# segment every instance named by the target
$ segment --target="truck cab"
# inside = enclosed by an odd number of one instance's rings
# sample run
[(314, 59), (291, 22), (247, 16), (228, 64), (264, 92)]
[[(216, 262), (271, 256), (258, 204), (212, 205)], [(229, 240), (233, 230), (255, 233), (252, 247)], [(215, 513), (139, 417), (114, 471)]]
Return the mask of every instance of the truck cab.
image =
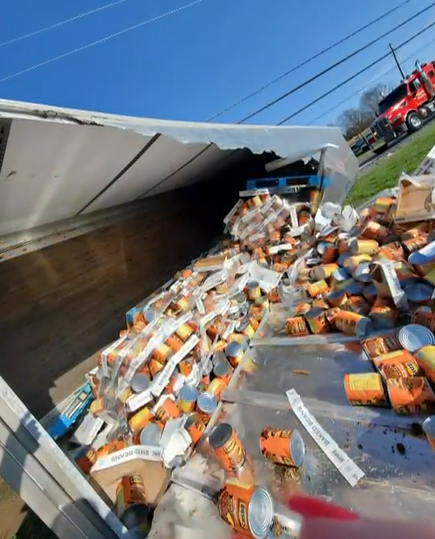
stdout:
[(420, 65), (417, 60), (415, 70), (395, 88), (379, 102), (379, 112), (378, 116), (371, 126), (372, 131), (387, 144), (405, 132), (415, 132), (421, 128), (425, 119), (435, 112), (435, 62)]

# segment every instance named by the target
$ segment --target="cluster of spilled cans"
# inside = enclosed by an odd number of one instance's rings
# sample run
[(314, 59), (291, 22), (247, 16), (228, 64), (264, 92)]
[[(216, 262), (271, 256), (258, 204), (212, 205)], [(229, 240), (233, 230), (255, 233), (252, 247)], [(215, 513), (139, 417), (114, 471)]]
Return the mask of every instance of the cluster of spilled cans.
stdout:
[[(435, 234), (432, 222), (399, 224), (394, 222), (395, 198), (380, 198), (370, 207), (360, 212), (355, 226), (348, 232), (340, 231), (338, 226), (312, 236), (302, 235), (294, 247), (299, 257), (304, 255), (305, 259), (297, 268), (297, 284), (305, 291), (307, 300), (298, 304), (292, 316), (285, 321), (288, 336), (301, 337), (338, 331), (350, 336), (363, 337), (368, 335), (372, 329), (384, 329), (397, 327), (403, 315), (408, 314), (408, 309), (431, 304), (435, 285)], [(292, 258), (292, 250), (287, 250), (285, 256), (287, 260)]]
[(430, 311), (419, 307), (412, 317), (412, 323), (404, 326), (400, 329), (385, 336), (373, 337), (362, 341), (362, 347), (370, 360), (374, 370), (369, 373), (348, 374), (344, 375), (344, 387), (349, 403), (353, 405), (380, 406), (391, 406), (397, 414), (412, 414), (422, 411), (428, 412), (435, 411), (435, 394), (433, 390), (435, 383), (435, 337), (433, 331), (420, 323), (432, 321), (435, 315)]
[[(272, 496), (266, 488), (254, 484), (255, 475), (252, 462), (239, 438), (231, 425), (227, 423), (221, 423), (213, 429), (208, 438), (208, 443), (216, 458), (226, 474), (227, 479), (218, 496), (218, 507), (221, 518), (238, 531), (248, 533), (257, 539), (263, 539), (268, 536), (274, 521), (275, 512)], [(272, 463), (299, 468), (304, 464), (306, 448), (300, 432), (296, 429), (284, 430), (266, 426), (262, 431), (259, 437), (260, 450), (263, 456)]]

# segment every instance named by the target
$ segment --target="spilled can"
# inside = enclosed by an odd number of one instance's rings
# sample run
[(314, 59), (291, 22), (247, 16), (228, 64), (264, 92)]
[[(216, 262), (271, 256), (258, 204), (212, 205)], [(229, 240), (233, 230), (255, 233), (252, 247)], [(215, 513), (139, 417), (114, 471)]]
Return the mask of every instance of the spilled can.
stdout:
[(400, 349), (401, 345), (396, 336), (394, 335), (390, 335), (384, 336), (370, 338), (362, 341), (361, 344), (364, 351), (370, 359), (376, 358), (378, 356), (392, 352)]
[(295, 467), (300, 467), (304, 464), (306, 450), (304, 442), (299, 430), (295, 429), (282, 430), (270, 427), (266, 427), (261, 432), (259, 441), (261, 454), (267, 459), (275, 463)]
[(333, 321), (334, 324), (337, 329), (346, 335), (351, 336), (362, 337), (366, 335), (371, 329), (371, 321), (368, 317), (349, 311), (344, 311), (342, 310), (336, 314)]
[(317, 296), (318, 295), (328, 293), (329, 289), (328, 285), (325, 280), (322, 280), (318, 281), (308, 285), (307, 291), (309, 295), (313, 298)]
[(294, 337), (301, 336), (305, 336), (309, 335), (309, 333), (306, 321), (303, 317), (294, 317), (286, 319), (286, 331), (288, 335)]
[(375, 406), (386, 407), (388, 404), (382, 382), (381, 375), (376, 373), (363, 373), (361, 374), (346, 374), (344, 377), (344, 387), (347, 398), (350, 404), (356, 406)]
[(236, 472), (242, 468), (246, 460), (246, 453), (244, 448), (231, 425), (227, 423), (221, 423), (214, 428), (208, 438), (209, 443), (216, 457), (223, 469), (227, 472)]
[(225, 354), (232, 367), (235, 368), (239, 365), (243, 357), (243, 348), (240, 343), (234, 342), (230, 342), (225, 349)]
[(435, 335), (427, 327), (416, 324), (410, 324), (400, 329), (398, 333), (398, 339), (403, 348), (412, 353), (416, 352), (425, 346), (429, 346), (435, 345)]
[(131, 431), (135, 433), (142, 430), (154, 417), (152, 411), (148, 407), (144, 407), (133, 415), (128, 421), (128, 425)]
[(228, 479), (221, 490), (218, 497), (218, 508), (221, 518), (235, 530), (240, 532), (249, 534), (256, 539), (264, 539), (269, 536), (270, 530), (273, 523), (275, 510), (272, 497), (267, 489), (248, 484), (232, 479)]
[(179, 393), (178, 398), (178, 405), (180, 409), (183, 413), (189, 413), (193, 411), (195, 407), (197, 399), (199, 395), (198, 389), (194, 386), (190, 385), (185, 385), (187, 386), (183, 386)]
[(435, 454), (435, 417), (433, 416), (428, 418), (423, 422), (422, 428), (429, 442), (431, 447)]
[(419, 366), (415, 358), (406, 350), (398, 350), (396, 351), (381, 355), (372, 360), (375, 367), (385, 380), (392, 378), (398, 379), (403, 378), (419, 376), (420, 372)]
[(247, 296), (249, 300), (254, 301), (261, 297), (262, 295), (261, 289), (258, 282), (256, 281), (249, 281), (246, 285)]
[(435, 396), (426, 378), (422, 377), (411, 377), (413, 378), (387, 379), (387, 390), (391, 405), (394, 411), (399, 414), (414, 414), (421, 411), (431, 411), (435, 410)]
[(379, 249), (379, 245), (377, 241), (373, 240), (352, 238), (348, 243), (349, 251), (352, 255), (373, 255), (377, 253)]
[(200, 394), (197, 400), (197, 405), (196, 403), (198, 413), (205, 425), (207, 425), (212, 415), (216, 411), (218, 404), (218, 402), (214, 396), (209, 393), (205, 392)]
[(312, 308), (305, 314), (305, 318), (312, 333), (315, 334), (323, 334), (329, 332), (329, 325), (325, 314), (325, 310), (318, 308)]
[(140, 445), (146, 445), (144, 446), (151, 445), (158, 446), (160, 441), (162, 431), (160, 424), (154, 423), (150, 423), (140, 432), (139, 439)]
[(123, 524), (129, 529), (133, 529), (140, 532), (141, 537), (146, 537), (151, 529), (152, 519), (153, 513), (151, 508), (147, 505), (144, 484), (141, 475), (131, 475), (123, 477), (116, 490), (116, 499), (115, 510), (116, 514)]
[(435, 346), (430, 345), (422, 347), (419, 351), (414, 354), (419, 366), (422, 370), (427, 378), (433, 383), (435, 383)]
[(194, 413), (190, 414), (184, 426), (184, 427), (190, 436), (194, 445), (198, 443), (202, 436), (205, 430), (205, 425), (199, 414), (194, 412)]

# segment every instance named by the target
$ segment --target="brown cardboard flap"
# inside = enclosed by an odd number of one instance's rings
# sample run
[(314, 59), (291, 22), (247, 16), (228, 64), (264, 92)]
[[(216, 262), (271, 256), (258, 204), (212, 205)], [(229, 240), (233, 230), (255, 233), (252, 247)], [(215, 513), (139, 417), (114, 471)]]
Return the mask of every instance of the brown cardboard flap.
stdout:
[(432, 193), (435, 186), (435, 176), (424, 176), (426, 177), (402, 178), (399, 182), (399, 193), (395, 218), (396, 222), (405, 221), (415, 221), (431, 219), (435, 219), (435, 207), (433, 203)]
[(140, 459), (130, 461), (125, 462), (109, 468), (91, 473), (90, 481), (98, 490), (101, 489), (113, 504), (115, 502), (116, 494), (116, 489), (123, 476), (137, 474), (141, 476), (145, 487), (145, 491), (148, 505), (156, 506), (170, 483), (170, 472), (165, 468), (161, 462), (147, 461)]

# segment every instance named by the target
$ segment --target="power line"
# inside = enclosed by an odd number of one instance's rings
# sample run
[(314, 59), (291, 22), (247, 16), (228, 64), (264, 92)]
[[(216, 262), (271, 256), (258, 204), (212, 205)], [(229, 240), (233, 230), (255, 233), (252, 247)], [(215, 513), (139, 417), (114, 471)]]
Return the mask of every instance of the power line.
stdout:
[(406, 25), (410, 22), (429, 10), (430, 9), (435, 6), (435, 2), (434, 2), (428, 6), (401, 23), (370, 42), (351, 53), (305, 81), (258, 109), (241, 120), (236, 123), (240, 124), (256, 116), (304, 87), (336, 68), (383, 39), (392, 33)]
[(199, 4), (206, 0), (194, 0), (194, 1), (151, 18), (104, 37), (100, 39), (62, 54), (29, 67), (2, 78), (0, 78), (0, 83), (5, 82), (14, 78), (50, 64), (56, 61), (73, 55), (105, 42), (111, 39), (122, 35), (146, 25), (182, 11)]
[(0, 47), (2, 47), (33, 37), (75, 21), (98, 12), (102, 11), (123, 3), (130, 0), (117, 0), (110, 3), (88, 11), (59, 22), (40, 29), (0, 43)]
[[(374, 82), (380, 79), (386, 75), (396, 70), (395, 65), (393, 67), (371, 80), (369, 83), (361, 87), (355, 92), (349, 95), (331, 108), (311, 120), (305, 125), (312, 125), (320, 119), (329, 114), (335, 110), (339, 108), (346, 102), (372, 86)], [(413, 53), (404, 59), (403, 62), (406, 62), (415, 57), (415, 54), (427, 48), (427, 47), (435, 42), (435, 39), (432, 39), (424, 44), (424, 45), (414, 50)]]
[[(302, 112), (306, 110), (318, 102), (334, 92), (344, 85), (368, 70), (390, 56), (391, 53), (387, 53), (363, 68), (334, 87), (320, 96), (281, 121), (277, 124), (278, 126), (282, 125), (286, 122)], [(397, 46), (396, 49), (397, 50), (403, 47), (416, 38), (431, 28), (435, 26), (435, 21), (429, 25), (425, 27), (420, 31), (415, 34), (408, 39)]]
[(319, 52), (300, 63), (268, 82), (251, 93), (236, 101), (230, 105), (216, 113), (205, 121), (207, 122), (211, 121), (262, 92), (266, 89), (303, 67), (330, 51), (349, 40), (390, 15), (412, 1), (413, 0), (406, 0), (365, 25), (359, 28), (355, 31)]

